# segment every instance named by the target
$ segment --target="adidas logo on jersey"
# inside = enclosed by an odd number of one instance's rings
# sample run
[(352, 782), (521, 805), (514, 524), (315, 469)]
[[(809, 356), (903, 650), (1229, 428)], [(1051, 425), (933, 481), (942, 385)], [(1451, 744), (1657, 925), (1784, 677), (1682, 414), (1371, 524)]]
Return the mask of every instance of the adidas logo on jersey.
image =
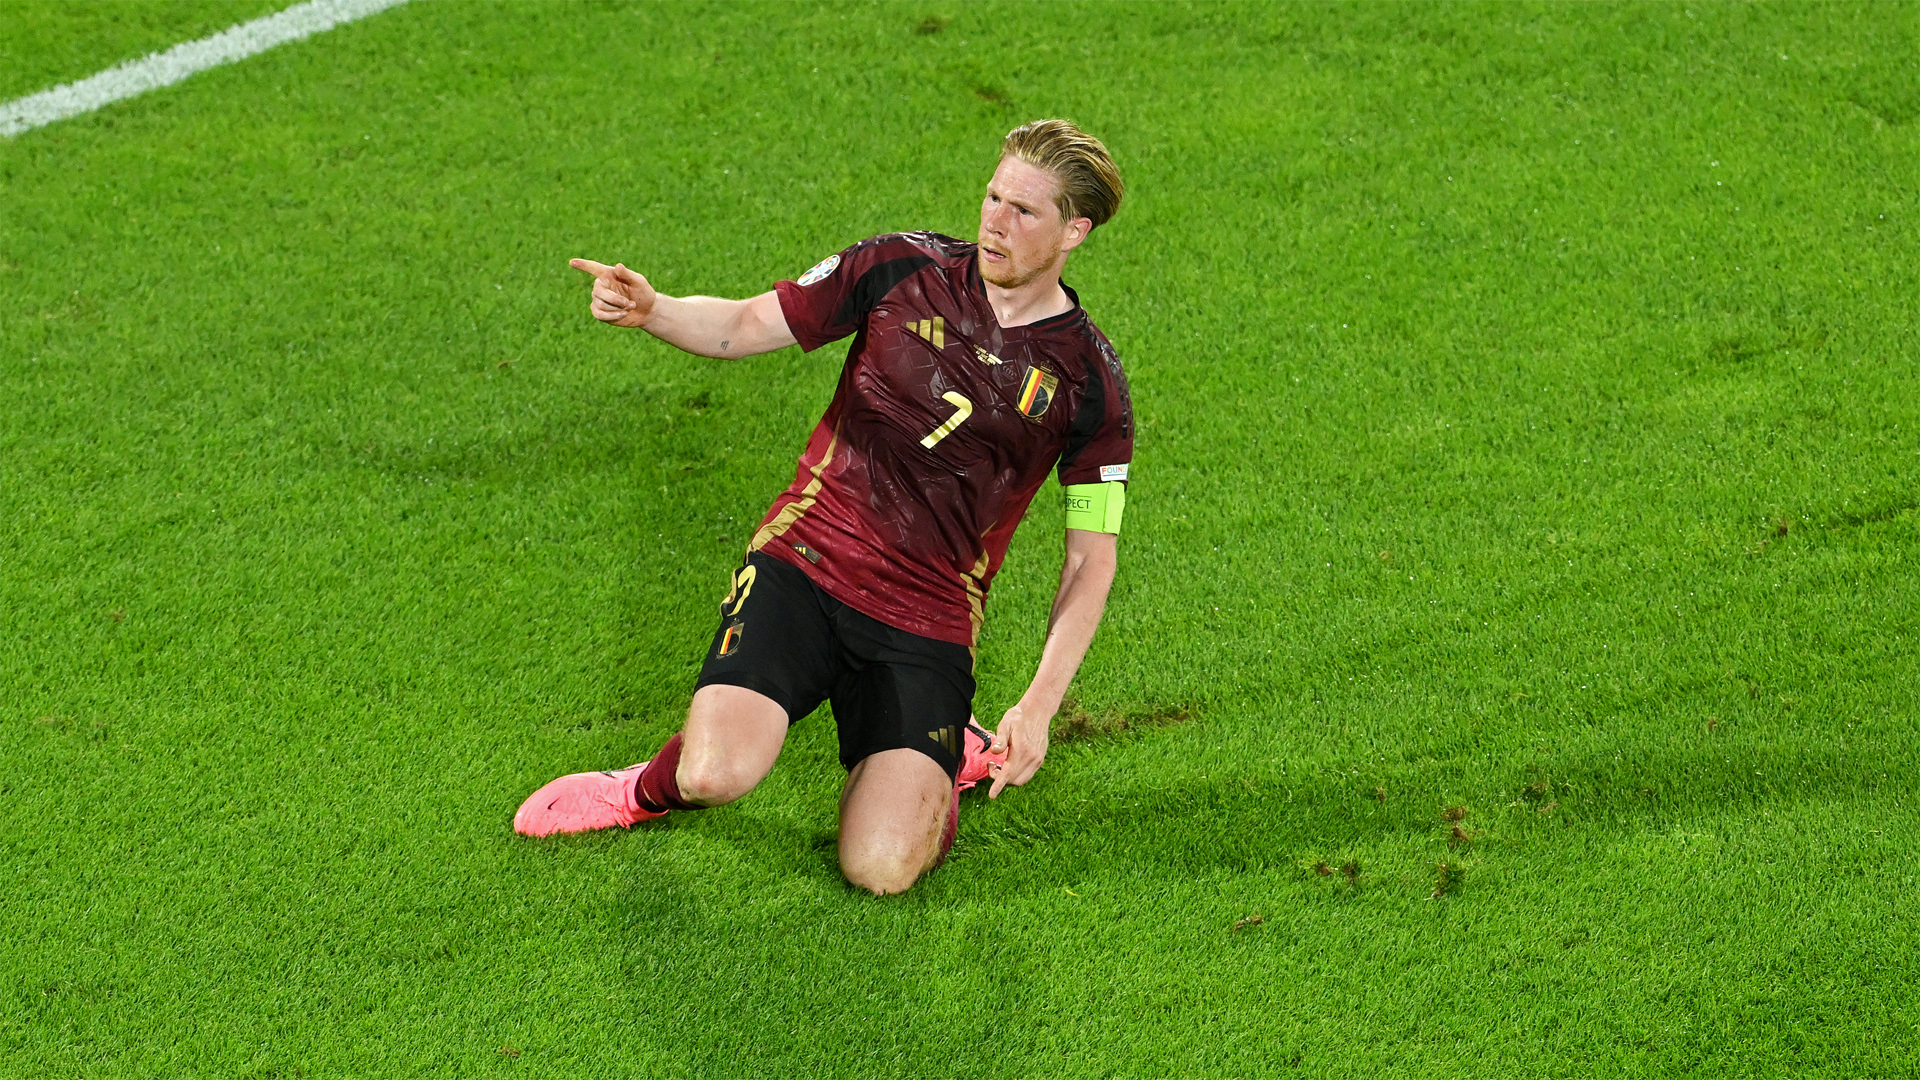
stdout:
[[(946, 344), (944, 317), (936, 316), (929, 319), (908, 321), (904, 324), (908, 332), (929, 342), (937, 349), (944, 349)], [(1001, 358), (977, 345), (969, 345), (976, 360), (988, 365), (999, 365), (1004, 362)]]
[(945, 349), (944, 317), (936, 316), (931, 319), (908, 322), (906, 326), (910, 332), (932, 343), (936, 349)]

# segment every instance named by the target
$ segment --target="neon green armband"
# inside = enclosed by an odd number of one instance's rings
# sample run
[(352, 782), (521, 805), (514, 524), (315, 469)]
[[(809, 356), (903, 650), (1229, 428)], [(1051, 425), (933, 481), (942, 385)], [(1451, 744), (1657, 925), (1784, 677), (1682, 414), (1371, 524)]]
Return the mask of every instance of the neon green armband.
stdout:
[(1126, 498), (1126, 483), (1117, 481), (1100, 483), (1069, 485), (1065, 487), (1066, 528), (1113, 534), (1119, 534)]

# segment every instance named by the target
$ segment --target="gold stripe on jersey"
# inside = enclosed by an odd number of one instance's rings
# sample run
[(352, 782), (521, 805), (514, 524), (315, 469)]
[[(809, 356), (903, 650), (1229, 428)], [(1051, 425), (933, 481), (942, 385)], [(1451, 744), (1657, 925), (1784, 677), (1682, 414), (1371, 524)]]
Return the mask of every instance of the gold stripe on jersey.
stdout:
[(971, 654), (976, 649), (984, 619), (984, 592), (980, 584), (980, 579), (987, 569), (990, 556), (983, 542), (983, 552), (972, 568), (963, 575), (963, 583), (967, 592), (973, 644), (969, 646)]
[(836, 430), (818, 463), (812, 469), (812, 478), (802, 491), (799, 498), (785, 507), (757, 531), (749, 547), (749, 551), (758, 551), (767, 543), (783, 534), (813, 506), (823, 485), (823, 471), (832, 459), (838, 440), (838, 431)]
[(910, 321), (906, 325), (910, 332), (932, 343), (936, 349), (945, 349), (944, 317), (936, 316), (929, 320)]

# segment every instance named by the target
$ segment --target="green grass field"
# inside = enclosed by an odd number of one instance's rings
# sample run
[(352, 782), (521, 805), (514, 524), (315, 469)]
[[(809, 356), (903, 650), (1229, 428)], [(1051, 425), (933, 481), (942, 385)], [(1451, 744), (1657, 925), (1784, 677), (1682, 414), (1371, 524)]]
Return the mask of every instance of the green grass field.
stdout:
[[(0, 145), (0, 1072), (9, 1075), (1311, 1075), (1315, 1076), (1890, 1075), (1920, 1073), (1918, 648), (1920, 6), (1868, 5), (980, 6), (941, 2), (891, 6), (409, 5)], [(729, 571), (830, 395), (842, 349), (711, 363), (591, 321), (573, 255), (628, 262), (668, 291), (747, 296), (870, 233), (925, 226), (969, 237), (1000, 134), (1038, 115), (1073, 116), (1111, 144), (1132, 188), (1122, 214), (1074, 257), (1068, 276), (1128, 363), (1140, 431), (1119, 583), (1047, 767), (1029, 788), (966, 803), (956, 856), (904, 897), (876, 901), (841, 882), (832, 845), (839, 775), (829, 715), (799, 724), (772, 779), (738, 806), (615, 834), (530, 842), (509, 828), (518, 801), (555, 774), (640, 760), (678, 726)], [(0, 2), (0, 98), (29, 93), (279, 6)], [(995, 720), (1031, 675), (1058, 566), (1060, 508), (1043, 492), (994, 591), (980, 657), (981, 716)]]

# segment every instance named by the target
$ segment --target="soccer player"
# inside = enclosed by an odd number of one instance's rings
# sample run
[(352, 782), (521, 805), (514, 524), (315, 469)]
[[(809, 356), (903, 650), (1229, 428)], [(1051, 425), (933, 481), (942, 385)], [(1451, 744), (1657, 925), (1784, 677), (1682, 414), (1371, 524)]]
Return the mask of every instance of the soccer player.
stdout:
[[(878, 895), (903, 891), (943, 858), (956, 836), (959, 791), (991, 776), (990, 798), (1030, 780), (1045, 758), (1050, 722), (1095, 633), (1113, 578), (1133, 440), (1131, 404), (1119, 358), (1060, 277), (1069, 254), (1118, 210), (1123, 185), (1105, 146), (1064, 120), (1037, 120), (1008, 133), (983, 201), (976, 244), (924, 231), (863, 240), (752, 300), (662, 296), (637, 272), (576, 258), (571, 265), (595, 276), (590, 311), (600, 321), (641, 330), (693, 354), (734, 359), (799, 344), (805, 351), (853, 335), (833, 401), (809, 438), (792, 484), (773, 502), (732, 579), (685, 724), (650, 760), (621, 770), (565, 775), (535, 792), (516, 813), (515, 830), (532, 836), (630, 825), (668, 813), (717, 806), (742, 798), (771, 771), (791, 724), (831, 700), (847, 777), (841, 801), (840, 864), (847, 880)], [(973, 656), (989, 586), (1032, 496), (1055, 467), (1067, 501), (1064, 563), (1042, 654), (1028, 689), (989, 736), (972, 722)]]

